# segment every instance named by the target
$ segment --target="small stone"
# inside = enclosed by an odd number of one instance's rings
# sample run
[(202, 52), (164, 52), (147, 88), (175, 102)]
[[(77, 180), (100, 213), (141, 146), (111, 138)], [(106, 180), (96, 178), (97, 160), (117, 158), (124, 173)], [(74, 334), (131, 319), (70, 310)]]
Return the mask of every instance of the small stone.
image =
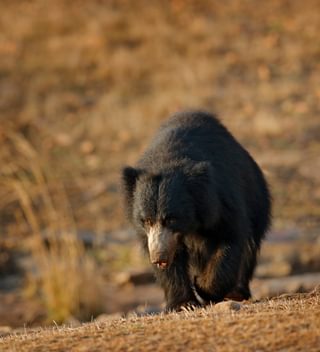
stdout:
[(226, 312), (235, 311), (239, 311), (241, 308), (242, 304), (238, 302), (230, 300), (231, 301), (225, 301), (215, 304), (214, 309), (217, 312), (225, 313)]
[(95, 322), (100, 323), (108, 322), (110, 321), (117, 320), (123, 318), (123, 314), (119, 312), (118, 313), (108, 314), (100, 314), (100, 315), (96, 317)]
[(134, 312), (139, 316), (151, 315), (158, 314), (164, 310), (159, 306), (153, 306), (139, 305), (135, 310)]
[(66, 324), (68, 326), (72, 327), (72, 328), (81, 326), (81, 322), (79, 320), (72, 316), (71, 316), (65, 320), (64, 324)]

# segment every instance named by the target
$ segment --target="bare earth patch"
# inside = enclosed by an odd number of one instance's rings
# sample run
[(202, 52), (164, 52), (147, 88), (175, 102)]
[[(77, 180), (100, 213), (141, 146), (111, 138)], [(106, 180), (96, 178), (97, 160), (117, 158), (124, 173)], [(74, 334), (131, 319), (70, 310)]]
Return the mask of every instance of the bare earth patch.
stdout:
[(79, 328), (57, 327), (36, 332), (28, 331), (22, 334), (8, 336), (0, 340), (0, 351), (7, 351), (173, 351), (191, 350), (202, 351), (319, 351), (320, 341), (320, 288), (308, 294), (283, 295), (273, 299), (252, 303), (242, 303), (239, 311), (231, 304), (226, 305), (225, 310), (213, 306), (206, 309), (198, 309), (193, 312), (188, 311), (179, 313), (114, 320), (104, 323), (92, 323), (83, 325)]

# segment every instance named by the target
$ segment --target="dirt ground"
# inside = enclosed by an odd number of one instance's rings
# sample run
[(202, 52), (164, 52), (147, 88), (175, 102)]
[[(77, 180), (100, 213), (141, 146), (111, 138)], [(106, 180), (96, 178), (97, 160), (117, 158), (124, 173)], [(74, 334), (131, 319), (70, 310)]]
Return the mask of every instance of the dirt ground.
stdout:
[(319, 351), (320, 339), (320, 297), (319, 290), (309, 294), (290, 296), (281, 296), (272, 300), (235, 306), (233, 310), (227, 307), (211, 307), (190, 312), (186, 312), (164, 315), (141, 317), (133, 317), (129, 319), (118, 319), (103, 323), (93, 323), (84, 325), (78, 328), (58, 327), (35, 332), (26, 331), (19, 334), (0, 338), (0, 347), (2, 351), (131, 351), (193, 351)]

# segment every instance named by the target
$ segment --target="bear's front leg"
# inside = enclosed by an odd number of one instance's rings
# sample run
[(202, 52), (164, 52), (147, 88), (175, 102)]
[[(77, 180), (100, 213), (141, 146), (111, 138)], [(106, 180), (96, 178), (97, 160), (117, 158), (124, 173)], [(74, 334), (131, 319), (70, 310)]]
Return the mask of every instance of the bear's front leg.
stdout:
[(182, 292), (182, 290), (178, 291), (174, 288), (172, 287), (167, 290), (165, 290), (166, 302), (166, 306), (165, 310), (166, 312), (175, 311), (180, 311), (184, 308), (190, 308), (194, 307), (199, 306), (199, 304), (194, 296), (193, 292), (191, 290), (188, 292)]
[(187, 260), (183, 255), (178, 255), (175, 259), (174, 263), (168, 268), (164, 270), (157, 269), (156, 275), (160, 284), (164, 291), (166, 303), (166, 311), (178, 311), (185, 307), (195, 306), (198, 305), (197, 300), (195, 296), (192, 288), (192, 284), (189, 278), (187, 271)]

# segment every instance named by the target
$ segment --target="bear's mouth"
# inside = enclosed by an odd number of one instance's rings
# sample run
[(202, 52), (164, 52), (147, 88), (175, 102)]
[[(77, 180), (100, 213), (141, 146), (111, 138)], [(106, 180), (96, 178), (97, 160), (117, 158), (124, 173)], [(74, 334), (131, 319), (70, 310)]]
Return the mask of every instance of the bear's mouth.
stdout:
[(151, 226), (147, 232), (148, 244), (149, 255), (151, 263), (157, 266), (157, 268), (163, 270), (168, 269), (172, 262), (176, 249), (178, 241), (178, 234), (173, 233), (170, 229), (162, 226), (161, 223), (156, 223), (155, 225)]
[(157, 267), (158, 268), (163, 270), (167, 268), (168, 266), (168, 262), (164, 261), (160, 261), (156, 263)]

